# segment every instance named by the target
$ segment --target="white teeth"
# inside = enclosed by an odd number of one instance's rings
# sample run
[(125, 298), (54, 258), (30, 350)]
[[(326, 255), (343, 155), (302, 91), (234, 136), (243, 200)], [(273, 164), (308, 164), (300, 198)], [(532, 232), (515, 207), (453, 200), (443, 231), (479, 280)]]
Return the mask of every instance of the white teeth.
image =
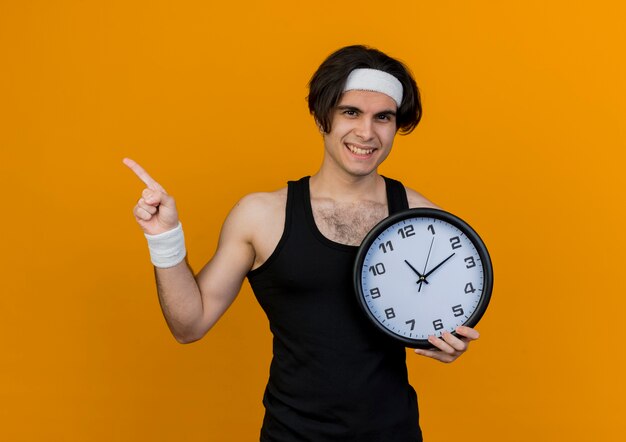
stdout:
[(359, 155), (367, 155), (371, 154), (374, 150), (375, 149), (362, 149), (358, 147), (351, 145), (348, 144), (347, 146), (351, 152), (352, 152)]

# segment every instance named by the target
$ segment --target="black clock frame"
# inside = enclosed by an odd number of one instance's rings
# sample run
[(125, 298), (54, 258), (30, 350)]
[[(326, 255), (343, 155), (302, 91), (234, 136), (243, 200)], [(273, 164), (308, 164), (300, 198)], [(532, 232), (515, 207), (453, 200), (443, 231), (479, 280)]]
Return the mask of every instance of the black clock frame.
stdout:
[(401, 342), (407, 347), (427, 349), (434, 347), (428, 340), (408, 338), (394, 333), (381, 324), (372, 313), (367, 306), (362, 288), (361, 280), (363, 263), (367, 252), (377, 237), (391, 225), (408, 218), (435, 218), (446, 222), (456, 227), (469, 238), (476, 248), (480, 258), (483, 269), (484, 281), (482, 294), (476, 309), (463, 325), (474, 327), (483, 316), (489, 304), (493, 287), (493, 268), (489, 253), (483, 241), (473, 228), (459, 217), (443, 210), (431, 208), (412, 208), (392, 215), (379, 222), (365, 237), (358, 250), (353, 270), (354, 286), (359, 305), (371, 322), (380, 330), (389, 336)]

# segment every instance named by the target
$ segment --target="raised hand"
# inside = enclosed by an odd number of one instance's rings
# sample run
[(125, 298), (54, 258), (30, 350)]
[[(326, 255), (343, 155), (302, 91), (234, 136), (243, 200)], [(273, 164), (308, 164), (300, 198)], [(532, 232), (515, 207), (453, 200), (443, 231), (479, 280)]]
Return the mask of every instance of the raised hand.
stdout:
[(177, 227), (179, 220), (174, 198), (166, 193), (164, 188), (149, 175), (140, 165), (130, 158), (124, 158), (123, 163), (131, 169), (147, 187), (142, 191), (142, 195), (133, 209), (133, 213), (137, 222), (145, 233), (152, 235), (162, 233)]

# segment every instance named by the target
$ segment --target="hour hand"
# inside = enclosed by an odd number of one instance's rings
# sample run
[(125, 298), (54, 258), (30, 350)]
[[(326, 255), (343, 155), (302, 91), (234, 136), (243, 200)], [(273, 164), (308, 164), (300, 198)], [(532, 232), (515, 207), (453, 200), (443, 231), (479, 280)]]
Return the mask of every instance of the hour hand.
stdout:
[(419, 283), (421, 289), (421, 283), (423, 282), (427, 284), (428, 284), (428, 282), (425, 277), (424, 275), (423, 275), (416, 269), (406, 260), (403, 261), (416, 273), (419, 278), (419, 280), (415, 283)]

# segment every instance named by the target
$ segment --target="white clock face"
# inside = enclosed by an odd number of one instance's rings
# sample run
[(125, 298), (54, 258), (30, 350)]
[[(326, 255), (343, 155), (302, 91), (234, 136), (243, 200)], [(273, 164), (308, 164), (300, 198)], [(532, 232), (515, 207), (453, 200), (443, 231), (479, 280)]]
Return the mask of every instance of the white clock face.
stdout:
[[(429, 335), (440, 336), (446, 331), (453, 332), (457, 326), (466, 324), (476, 312), (480, 317), (486, 306), (485, 297), (490, 295), (491, 277), (486, 278), (482, 257), (473, 241), (480, 241), (478, 237), (472, 239), (460, 228), (436, 217), (421, 216), (402, 219), (390, 225), (376, 236), (365, 252), (360, 268), (361, 302), (375, 322), (392, 334), (404, 340), (427, 340)], [(487, 284), (489, 293), (485, 294)]]

